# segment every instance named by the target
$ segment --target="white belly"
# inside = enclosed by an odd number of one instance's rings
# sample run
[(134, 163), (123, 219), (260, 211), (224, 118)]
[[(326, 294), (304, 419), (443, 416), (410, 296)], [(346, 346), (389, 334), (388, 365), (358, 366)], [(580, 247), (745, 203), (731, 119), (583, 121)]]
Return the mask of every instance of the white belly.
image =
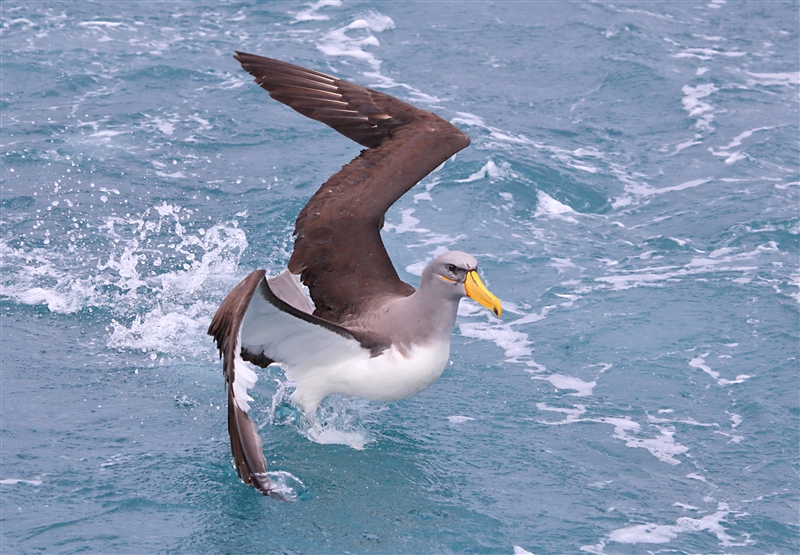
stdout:
[[(294, 373), (290, 367), (284, 367), (289, 378), (297, 381), (297, 388), (292, 396), (292, 400), (307, 412), (313, 411), (324, 398), (331, 394), (338, 394), (378, 401), (392, 401), (406, 398), (416, 395), (431, 385), (442, 373), (448, 361), (450, 345), (448, 341), (441, 344), (412, 348), (410, 355), (406, 357), (393, 348), (388, 349), (378, 356), (373, 358), (364, 357), (342, 363), (326, 369), (308, 373), (302, 372)], [(306, 374), (302, 376), (294, 374)]]

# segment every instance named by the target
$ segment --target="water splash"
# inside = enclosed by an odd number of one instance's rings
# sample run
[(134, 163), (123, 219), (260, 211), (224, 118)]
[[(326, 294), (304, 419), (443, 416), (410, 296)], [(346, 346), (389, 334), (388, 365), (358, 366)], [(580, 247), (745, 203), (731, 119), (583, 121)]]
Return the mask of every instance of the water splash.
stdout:
[(274, 491), (288, 501), (296, 501), (304, 499), (308, 493), (308, 489), (304, 483), (298, 478), (290, 473), (285, 471), (268, 471), (267, 473)]
[(302, 435), (314, 443), (346, 445), (359, 450), (376, 440), (367, 428), (365, 421), (374, 410), (366, 400), (350, 399), (335, 395), (329, 396), (322, 402), (313, 415), (304, 415), (289, 400), (295, 386), (293, 382), (275, 378), (277, 388), (270, 405), (268, 423), (275, 425), (288, 425), (293, 427)]
[(205, 229), (199, 226), (195, 211), (163, 202), (147, 209), (139, 215), (107, 217), (89, 233), (79, 247), (83, 253), (78, 257), (57, 244), (31, 247), (13, 246), (13, 238), (0, 239), (0, 253), (3, 259), (2, 279), (2, 295), (22, 305), (44, 306), (52, 313), (69, 314), (100, 309), (103, 318), (109, 317), (107, 347), (114, 349), (130, 349), (178, 354), (190, 349), (210, 350), (210, 345), (198, 346), (197, 340), (215, 308), (215, 303), (203, 299), (228, 289), (235, 278), (242, 253), (248, 245), (245, 234), (235, 221), (223, 221)]

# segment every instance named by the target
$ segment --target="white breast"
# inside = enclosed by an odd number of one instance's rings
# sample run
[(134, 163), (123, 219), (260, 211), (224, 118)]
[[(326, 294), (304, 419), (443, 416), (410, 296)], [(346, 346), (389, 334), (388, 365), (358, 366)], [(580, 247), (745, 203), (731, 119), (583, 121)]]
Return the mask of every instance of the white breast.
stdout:
[(303, 376), (298, 373), (292, 372), (292, 368), (284, 366), (287, 377), (297, 381), (297, 388), (291, 399), (307, 412), (315, 410), (317, 405), (329, 394), (340, 394), (377, 401), (392, 401), (406, 398), (416, 395), (431, 385), (442, 373), (448, 361), (450, 345), (449, 341), (436, 344), (412, 347), (410, 354), (406, 357), (393, 347), (374, 358), (358, 358)]

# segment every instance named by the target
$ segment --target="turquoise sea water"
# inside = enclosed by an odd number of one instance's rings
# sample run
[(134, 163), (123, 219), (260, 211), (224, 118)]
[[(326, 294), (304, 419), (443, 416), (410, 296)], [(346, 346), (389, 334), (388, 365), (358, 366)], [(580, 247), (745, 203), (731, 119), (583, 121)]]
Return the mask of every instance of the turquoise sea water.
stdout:
[[(799, 553), (798, 518), (800, 265), (798, 110), (800, 54), (797, 2), (338, 2), (7, 2), (0, 3), (0, 201), (1, 306), (0, 361), (0, 550), (4, 553), (596, 553)], [(358, 153), (359, 145), (271, 100), (231, 58), (235, 49), (283, 59), (388, 92), (451, 120), (472, 137), (472, 145), (408, 193), (389, 213), (383, 238), (402, 278), (415, 285), (424, 263), (448, 248), (476, 254), (485, 282), (505, 303), (502, 320), (464, 300), (452, 344), (451, 364), (437, 383), (414, 399), (387, 404), (333, 398), (322, 409), (327, 427), (302, 430), (279, 406), (291, 386), (277, 369), (261, 370), (251, 414), (260, 426), (270, 470), (297, 496), (291, 504), (265, 498), (238, 481), (230, 456), (221, 365), (205, 328), (226, 292), (253, 269), (283, 270), (291, 252), (293, 219), (318, 185)]]

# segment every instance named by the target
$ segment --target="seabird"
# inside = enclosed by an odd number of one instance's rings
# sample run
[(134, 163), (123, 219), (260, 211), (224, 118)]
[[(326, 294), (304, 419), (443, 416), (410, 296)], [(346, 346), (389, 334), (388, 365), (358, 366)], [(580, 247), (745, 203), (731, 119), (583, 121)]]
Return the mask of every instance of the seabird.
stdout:
[[(269, 479), (257, 426), (248, 415), (250, 397), (247, 392), (257, 382), (257, 375), (244, 361), (263, 367), (276, 362), (296, 385), (290, 400), (311, 418), (323, 398), (335, 394), (386, 402), (411, 397), (433, 384), (447, 365), (459, 300), (467, 295), (500, 316), (502, 309), (499, 300), (485, 288), (478, 275), (475, 257), (455, 250), (441, 255), (424, 268), (418, 289), (400, 280), (379, 235), (388, 209), (415, 184), (471, 142), (465, 134), (444, 119), (388, 95), (319, 72), (280, 61), (238, 51), (234, 57), (274, 99), (330, 127), (367, 148), (324, 183), (304, 207), (296, 220), (294, 249), (285, 272), (268, 278), (265, 270), (255, 270), (230, 291), (217, 310), (208, 330), (219, 350), (227, 386), (228, 428), (237, 472), (243, 481), (265, 494), (280, 498)], [(309, 298), (298, 281), (308, 287)]]

